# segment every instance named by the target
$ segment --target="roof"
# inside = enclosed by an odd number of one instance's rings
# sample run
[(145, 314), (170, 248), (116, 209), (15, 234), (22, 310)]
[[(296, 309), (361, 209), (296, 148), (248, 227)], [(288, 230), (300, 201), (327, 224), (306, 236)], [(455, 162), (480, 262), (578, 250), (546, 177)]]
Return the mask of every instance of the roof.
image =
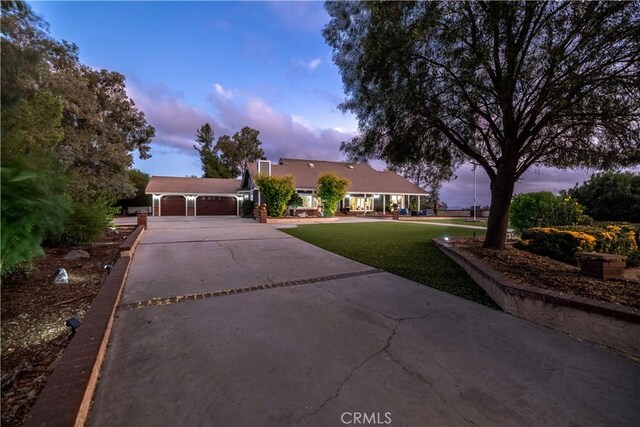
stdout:
[(235, 195), (240, 186), (240, 179), (204, 178), (170, 177), (160, 176), (152, 176), (146, 188), (145, 193), (150, 194), (176, 193), (185, 194), (211, 194), (215, 195), (224, 194), (231, 194)]
[[(399, 194), (428, 194), (425, 190), (392, 171), (377, 171), (368, 164), (296, 159), (282, 158), (278, 164), (272, 164), (271, 171), (272, 176), (283, 176), (290, 175), (294, 177), (295, 185), (297, 189), (316, 189), (318, 177), (324, 173), (331, 172), (350, 181), (349, 192), (376, 194), (376, 193)], [(247, 162), (247, 169), (253, 178), (257, 175), (257, 164), (253, 162)]]

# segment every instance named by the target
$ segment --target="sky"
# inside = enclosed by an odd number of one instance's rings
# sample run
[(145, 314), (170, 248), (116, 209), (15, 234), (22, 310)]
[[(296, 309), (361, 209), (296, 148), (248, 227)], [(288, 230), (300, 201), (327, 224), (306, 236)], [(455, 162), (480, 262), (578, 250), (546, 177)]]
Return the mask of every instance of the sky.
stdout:
[[(338, 67), (333, 64), (331, 50), (322, 37), (321, 29), (330, 20), (321, 2), (52, 2), (30, 2), (32, 9), (49, 23), (51, 36), (78, 44), (80, 60), (89, 66), (120, 72), (126, 76), (128, 93), (156, 131), (151, 150), (152, 157), (147, 160), (136, 159), (134, 167), (152, 175), (201, 176), (199, 157), (193, 147), (197, 129), (206, 122), (211, 124), (217, 137), (226, 134), (231, 135), (246, 125), (258, 130), (267, 157), (276, 163), (280, 157), (307, 158), (322, 160), (346, 160), (339, 149), (340, 143), (358, 134), (357, 120), (352, 114), (341, 112), (336, 106), (345, 99)], [(562, 171), (546, 168), (532, 168), (516, 185), (516, 192), (548, 190), (556, 192), (587, 180), (593, 171), (579, 170)], [(474, 175), (469, 164), (455, 172), (456, 179), (444, 184), (440, 198), (451, 208), (470, 207), (474, 202)], [(489, 178), (479, 167), (476, 174), (477, 205), (490, 204)], [(385, 164), (374, 160), (373, 166), (382, 170)]]

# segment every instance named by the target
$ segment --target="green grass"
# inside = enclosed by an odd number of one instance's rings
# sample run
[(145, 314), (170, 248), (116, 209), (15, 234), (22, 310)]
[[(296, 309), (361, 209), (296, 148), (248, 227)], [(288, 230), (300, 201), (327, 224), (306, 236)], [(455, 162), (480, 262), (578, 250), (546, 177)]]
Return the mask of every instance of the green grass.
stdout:
[[(475, 222), (465, 219), (459, 218), (461, 219), (441, 219), (443, 220), (435, 219), (431, 219), (415, 220), (414, 222), (426, 223), (445, 224), (467, 225), (472, 226), (477, 226), (486, 228), (487, 224), (486, 219)], [(407, 220), (410, 221), (412, 220)]]
[(455, 227), (439, 226), (427, 227), (417, 224), (406, 223), (376, 222), (375, 223), (302, 225), (295, 228), (281, 229), (281, 231), (322, 248), (362, 263), (379, 268), (417, 282), (490, 307), (499, 308), (482, 289), (456, 264), (440, 251), (431, 243), (431, 239), (441, 237), (472, 236), (474, 231), (479, 235), (483, 235), (484, 231)]

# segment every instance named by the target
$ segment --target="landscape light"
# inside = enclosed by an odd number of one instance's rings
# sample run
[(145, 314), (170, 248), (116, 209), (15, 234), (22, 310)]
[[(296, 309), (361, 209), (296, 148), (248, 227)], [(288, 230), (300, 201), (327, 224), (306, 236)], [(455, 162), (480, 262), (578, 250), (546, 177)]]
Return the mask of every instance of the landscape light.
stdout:
[(71, 328), (72, 332), (72, 334), (75, 334), (76, 330), (80, 325), (81, 324), (79, 320), (74, 317), (71, 318), (65, 321), (65, 325)]
[(444, 241), (448, 242), (449, 240), (449, 238), (448, 237), (444, 237)]

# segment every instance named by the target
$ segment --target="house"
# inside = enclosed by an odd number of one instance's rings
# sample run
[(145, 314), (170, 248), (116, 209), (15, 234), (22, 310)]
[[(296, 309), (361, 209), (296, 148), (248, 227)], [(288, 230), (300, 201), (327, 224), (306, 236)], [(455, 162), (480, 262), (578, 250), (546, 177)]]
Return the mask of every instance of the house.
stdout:
[(301, 196), (303, 203), (299, 210), (317, 211), (321, 203), (316, 194), (318, 177), (324, 173), (331, 172), (349, 180), (348, 194), (340, 203), (339, 210), (355, 213), (384, 212), (384, 207), (397, 203), (400, 208), (409, 208), (409, 197), (428, 197), (426, 191), (392, 171), (377, 171), (367, 164), (313, 160), (281, 158), (277, 164), (267, 160), (260, 160), (256, 162), (248, 162), (240, 180), (201, 178), (152, 177), (146, 189), (146, 194), (153, 194), (153, 215), (238, 215), (241, 200), (252, 200), (258, 203), (264, 202), (255, 183), (255, 178), (260, 174), (275, 176), (293, 175), (297, 193)]

